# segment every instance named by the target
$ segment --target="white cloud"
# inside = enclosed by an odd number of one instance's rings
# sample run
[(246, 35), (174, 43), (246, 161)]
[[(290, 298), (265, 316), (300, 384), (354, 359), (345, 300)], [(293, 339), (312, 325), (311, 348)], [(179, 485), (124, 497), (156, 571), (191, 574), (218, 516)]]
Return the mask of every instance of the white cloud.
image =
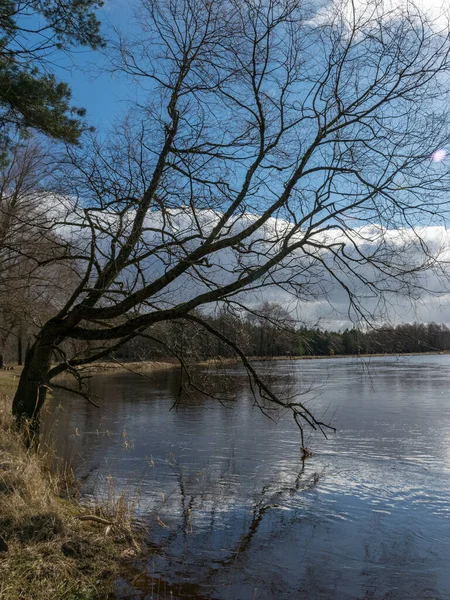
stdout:
[(336, 0), (332, 0), (321, 7), (313, 21), (317, 24), (321, 23), (325, 23), (332, 20), (337, 11), (343, 16), (350, 29), (355, 21), (361, 28), (365, 22), (372, 22), (376, 19), (385, 19), (387, 20), (396, 18), (401, 14), (408, 14), (413, 15), (419, 13), (426, 17), (435, 28), (439, 29), (446, 28), (449, 22), (450, 10), (448, 0)]
[[(363, 227), (346, 229), (345, 234), (341, 229), (333, 228), (314, 236), (310, 240), (323, 248), (319, 249), (308, 246), (309, 257), (301, 252), (294, 252), (272, 276), (272, 284), (265, 288), (242, 292), (239, 298), (249, 304), (258, 304), (265, 299), (282, 303), (292, 308), (295, 303), (294, 286), (284, 284), (289, 277), (298, 284), (298, 317), (308, 323), (320, 322), (324, 327), (337, 329), (347, 326), (358, 315), (350, 307), (348, 292), (337, 281), (342, 281), (357, 298), (361, 309), (378, 321), (388, 319), (393, 322), (420, 321), (433, 321), (450, 323), (450, 264), (450, 233), (444, 226), (434, 226), (398, 229), (386, 229), (372, 223)], [(168, 211), (171, 219), (163, 219), (159, 211), (148, 214), (146, 225), (154, 230), (146, 234), (149, 245), (161, 244), (161, 234), (154, 231), (165, 228), (166, 234), (184, 237), (195, 231), (199, 221), (205, 236), (222, 214), (211, 211), (198, 211), (196, 223), (189, 207)], [(71, 200), (53, 196), (45, 202), (47, 214), (55, 222), (66, 223), (56, 227), (57, 231), (82, 251), (89, 246), (89, 229), (79, 227), (85, 212)], [(250, 267), (262, 262), (279, 248), (283, 234), (292, 225), (280, 219), (270, 219), (263, 232), (258, 232), (259, 240), (253, 248), (256, 252), (240, 258)], [(224, 285), (237, 275), (231, 272), (238, 267), (236, 251), (225, 249), (209, 257), (209, 266), (197, 265), (196, 270), (216, 285)], [(188, 299), (208, 289), (199, 278), (184, 276), (163, 292), (158, 300), (163, 305), (168, 306)], [(111, 214), (93, 213), (91, 218), (98, 219), (98, 225), (104, 232), (96, 239), (102, 250), (106, 250), (111, 236), (115, 237), (118, 220)], [(147, 277), (152, 280), (164, 272), (169, 257), (161, 253), (159, 257), (146, 261)], [(373, 261), (368, 260), (352, 263), (351, 259), (356, 257), (358, 248), (367, 257), (373, 256), (390, 264), (385, 273), (374, 268)], [(345, 251), (354, 272), (334, 257), (327, 246), (345, 244)], [(247, 214), (236, 220), (233, 229), (235, 233), (252, 223), (258, 217)], [(398, 279), (390, 277), (388, 271), (395, 271), (395, 265), (401, 271), (409, 268), (418, 270)], [(377, 284), (384, 292), (382, 301), (362, 280)], [(130, 225), (134, 215), (132, 210), (126, 216)], [(129, 273), (130, 280), (135, 278)]]

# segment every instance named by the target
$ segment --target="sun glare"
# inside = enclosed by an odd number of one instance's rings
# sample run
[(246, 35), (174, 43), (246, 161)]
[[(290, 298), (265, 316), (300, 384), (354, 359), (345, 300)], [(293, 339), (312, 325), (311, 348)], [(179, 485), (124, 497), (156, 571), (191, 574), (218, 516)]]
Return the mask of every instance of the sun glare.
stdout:
[(438, 163), (436, 162), (441, 162), (446, 159), (447, 155), (447, 153), (445, 149), (437, 149), (431, 156), (432, 161)]

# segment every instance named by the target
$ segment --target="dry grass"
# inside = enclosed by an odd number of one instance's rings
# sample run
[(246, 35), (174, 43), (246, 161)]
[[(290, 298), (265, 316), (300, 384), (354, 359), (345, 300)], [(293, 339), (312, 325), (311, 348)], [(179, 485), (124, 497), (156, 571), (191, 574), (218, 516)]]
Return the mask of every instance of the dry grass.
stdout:
[(27, 452), (11, 425), (9, 416), (10, 398), (16, 384), (12, 372), (0, 372), (0, 599), (5, 600), (38, 600), (42, 599), (89, 600), (111, 598), (114, 579), (139, 552), (139, 544), (131, 525), (134, 505), (123, 496), (106, 498), (102, 504), (82, 506), (68, 493), (72, 483), (70, 472), (55, 468), (55, 459), (47, 448), (36, 452)]
[(116, 373), (137, 372), (151, 372), (172, 369), (178, 366), (178, 363), (174, 362), (147, 361), (131, 362), (123, 362), (110, 360), (109, 362), (97, 362), (89, 364), (82, 368), (85, 374), (107, 373), (112, 372)]

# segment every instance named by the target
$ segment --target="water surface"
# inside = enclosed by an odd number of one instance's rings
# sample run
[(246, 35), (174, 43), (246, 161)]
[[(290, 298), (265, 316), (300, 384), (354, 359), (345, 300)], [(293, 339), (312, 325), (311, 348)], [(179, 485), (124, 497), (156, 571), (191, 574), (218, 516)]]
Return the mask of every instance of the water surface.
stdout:
[(85, 494), (104, 494), (114, 480), (115, 492), (138, 490), (140, 518), (148, 529), (149, 557), (140, 567), (134, 586), (118, 581), (116, 597), (142, 599), (193, 598), (212, 600), (315, 599), (450, 599), (450, 356), (425, 356), (404, 358), (340, 359), (278, 362), (273, 366), (275, 387), (283, 394), (291, 390), (312, 390), (306, 397), (315, 411), (339, 429), (326, 440), (315, 434), (306, 441), (315, 453), (311, 459), (301, 461), (299, 432), (288, 414), (266, 418), (255, 406), (242, 368), (230, 368), (227, 375), (235, 381), (236, 399), (231, 408), (212, 400), (193, 399), (170, 411), (179, 389), (178, 371), (164, 371), (145, 378), (129, 373), (96, 376), (91, 391), (102, 397), (100, 410), (78, 398), (62, 395), (52, 399), (51, 412), (58, 411), (58, 426), (51, 426), (60, 453), (73, 464)]

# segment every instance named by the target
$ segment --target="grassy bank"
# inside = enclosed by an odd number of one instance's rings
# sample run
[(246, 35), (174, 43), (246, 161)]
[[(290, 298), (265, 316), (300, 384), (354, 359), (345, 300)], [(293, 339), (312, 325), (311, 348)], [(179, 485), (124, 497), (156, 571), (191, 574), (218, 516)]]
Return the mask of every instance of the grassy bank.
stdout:
[(146, 361), (123, 362), (115, 361), (96, 362), (83, 367), (83, 372), (87, 374), (105, 373), (110, 372), (114, 373), (131, 372), (152, 372), (170, 369), (179, 366), (178, 362), (160, 361)]
[(38, 600), (42, 599), (87, 600), (112, 598), (113, 581), (139, 553), (139, 543), (131, 528), (132, 508), (122, 497), (105, 505), (81, 505), (69, 491), (72, 487), (71, 474), (62, 468), (54, 470), (55, 460), (49, 449), (42, 448), (37, 452), (27, 452), (11, 426), (10, 413), (11, 398), (17, 384), (17, 375), (12, 371), (0, 371), (0, 599), (5, 600)]

